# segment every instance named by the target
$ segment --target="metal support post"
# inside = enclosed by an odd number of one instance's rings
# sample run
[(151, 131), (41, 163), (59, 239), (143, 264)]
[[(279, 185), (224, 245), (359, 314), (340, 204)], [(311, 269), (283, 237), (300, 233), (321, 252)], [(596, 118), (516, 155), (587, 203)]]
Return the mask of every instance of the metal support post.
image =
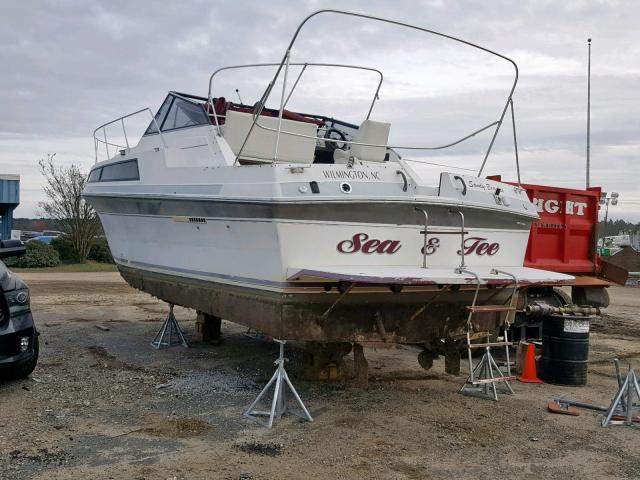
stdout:
[[(505, 393), (514, 394), (509, 382), (510, 377), (503, 374), (492, 355), (490, 351), (490, 346), (488, 345), (479, 363), (471, 369), (469, 376), (459, 391), (459, 393), (467, 394), (472, 393), (479, 393), (498, 402), (498, 398), (496, 383), (499, 382), (507, 388)], [(488, 337), (486, 342), (489, 343)]]
[(284, 76), (283, 81), (281, 99), (279, 112), (278, 117), (278, 126), (276, 136), (275, 146), (274, 153), (274, 161), (278, 161), (278, 151), (281, 131), (283, 114), (285, 102), (285, 98), (287, 81), (288, 76), (290, 55), (290, 51), (287, 51), (286, 55)]
[(450, 210), (449, 213), (458, 213), (460, 217), (461, 221), (461, 247), (460, 251), (461, 259), (461, 263), (457, 270), (459, 274), (466, 268), (465, 261), (465, 217), (463, 213), (459, 210)]
[(626, 377), (612, 401), (602, 422), (603, 427), (610, 425), (618, 424), (633, 425), (635, 422), (640, 424), (640, 408), (634, 402), (634, 395), (640, 400), (640, 386), (634, 370), (630, 368)]
[[(274, 341), (279, 343), (279, 358), (273, 363), (278, 366), (275, 372), (267, 384), (254, 401), (243, 414), (243, 416), (250, 419), (267, 428), (271, 428), (275, 419), (279, 419), (284, 413), (289, 412), (309, 421), (314, 421), (291, 382), (284, 367), (285, 360), (284, 351), (285, 340), (274, 339)], [(275, 386), (270, 410), (256, 410), (256, 407), (275, 382)], [(288, 408), (285, 386), (287, 388), (302, 411), (298, 411)], [(259, 417), (269, 417), (266, 421)]]
[(169, 304), (169, 312), (163, 324), (155, 336), (151, 344), (156, 349), (166, 348), (178, 345), (181, 345), (188, 349), (189, 346), (173, 313), (174, 304)]
[[(478, 306), (477, 302), (480, 288), (480, 276), (474, 272), (459, 267), (457, 273), (466, 273), (472, 275), (477, 283), (472, 304), (468, 307), (469, 313), (467, 320), (467, 330), (466, 335), (469, 366), (469, 376), (458, 392), (463, 393), (479, 393), (496, 401), (498, 400), (497, 388), (496, 383), (500, 382), (506, 389), (506, 393), (513, 394), (509, 381), (515, 378), (511, 374), (511, 366), (508, 349), (511, 344), (506, 333), (509, 323), (509, 315), (516, 310), (514, 296), (517, 292), (518, 284), (517, 278), (508, 272), (492, 269), (492, 275), (501, 273), (511, 277), (514, 282), (514, 288), (508, 306), (502, 305), (488, 305)], [(486, 339), (484, 344), (472, 344), (472, 337), (473, 325), (472, 318), (476, 311), (493, 312), (506, 312), (504, 341), (491, 342), (490, 332), (483, 332)], [(503, 374), (491, 353), (491, 347), (504, 347), (507, 361), (507, 376)], [(484, 348), (485, 351), (480, 361), (474, 367), (471, 350), (476, 348)]]
[(590, 103), (591, 81), (591, 37), (588, 40), (588, 81), (587, 104), (587, 134), (586, 157), (586, 188), (589, 189), (590, 187)]
[(130, 148), (130, 146), (129, 144), (125, 126), (124, 122), (124, 118), (121, 118), (121, 123), (123, 131), (123, 134), (124, 136), (127, 149), (127, 152)]
[(423, 236), (422, 261), (422, 268), (427, 268), (427, 263), (428, 233), (428, 226), (429, 222), (428, 218), (428, 214), (426, 210), (416, 207), (414, 211), (421, 212), (424, 216), (425, 221), (424, 225), (424, 229), (421, 233)]
[(511, 113), (512, 124), (513, 136), (515, 155), (516, 167), (517, 173), (518, 185), (521, 185), (521, 180), (519, 160), (517, 140), (515, 120), (515, 116), (513, 103), (513, 99), (510, 97), (509, 102)]

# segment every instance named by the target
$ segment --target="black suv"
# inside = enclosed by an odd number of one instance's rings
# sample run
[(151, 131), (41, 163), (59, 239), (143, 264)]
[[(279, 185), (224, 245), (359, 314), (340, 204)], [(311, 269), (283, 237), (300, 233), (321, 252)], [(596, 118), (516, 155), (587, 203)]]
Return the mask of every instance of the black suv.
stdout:
[[(38, 335), (33, 319), (30, 307), (29, 289), (26, 284), (0, 261), (0, 379), (19, 379), (26, 378), (34, 369), (37, 363), (39, 350)], [(0, 242), (0, 259), (24, 254), (25, 248), (22, 242), (18, 240), (5, 240)]]

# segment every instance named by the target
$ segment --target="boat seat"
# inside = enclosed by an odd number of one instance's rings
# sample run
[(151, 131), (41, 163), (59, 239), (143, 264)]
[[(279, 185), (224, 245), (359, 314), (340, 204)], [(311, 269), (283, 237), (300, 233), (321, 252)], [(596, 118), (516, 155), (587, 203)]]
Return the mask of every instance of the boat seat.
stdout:
[[(322, 126), (324, 123), (323, 121), (312, 117), (308, 117), (298, 113), (284, 109), (283, 112), (283, 119), (286, 119), (298, 121), (306, 123), (312, 123), (318, 126)], [(253, 114), (254, 108), (245, 107), (229, 102), (228, 109), (233, 111), (249, 113)], [(279, 110), (264, 108), (260, 116), (273, 117), (278, 117), (279, 114)]]
[(220, 97), (214, 100), (213, 106), (212, 110), (211, 105), (208, 101), (205, 105), (205, 109), (210, 119), (211, 124), (215, 125), (214, 112), (218, 115), (218, 121), (219, 125), (223, 125), (225, 122), (225, 115), (230, 103), (226, 101), (225, 97)]
[[(278, 145), (278, 161), (285, 162), (309, 164), (313, 163), (316, 141), (317, 126), (313, 123), (282, 119), (281, 133)], [(242, 158), (247, 158), (253, 160), (272, 161), (274, 156), (276, 140), (276, 132), (263, 129), (256, 124), (242, 152)], [(237, 155), (253, 122), (253, 115), (249, 113), (227, 110), (226, 115), (226, 120), (222, 134), (235, 155)], [(275, 117), (260, 116), (259, 123), (265, 127), (277, 129), (279, 119)], [(287, 134), (283, 132), (289, 132), (307, 136), (312, 138), (301, 137)]]
[[(334, 159), (335, 163), (342, 164), (346, 163), (351, 156), (355, 157), (357, 160), (375, 162), (384, 162), (387, 154), (387, 147), (368, 146), (352, 144), (349, 150), (344, 150), (336, 149), (334, 152)], [(360, 126), (354, 137), (354, 141), (363, 143), (381, 145), (387, 145), (390, 131), (390, 123), (380, 122), (369, 120), (365, 120)]]

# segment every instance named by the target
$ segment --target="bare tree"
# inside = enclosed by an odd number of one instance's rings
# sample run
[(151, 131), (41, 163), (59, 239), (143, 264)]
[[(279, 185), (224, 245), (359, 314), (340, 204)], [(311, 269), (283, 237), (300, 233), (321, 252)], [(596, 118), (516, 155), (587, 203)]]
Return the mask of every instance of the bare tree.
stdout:
[(44, 192), (49, 200), (43, 202), (39, 202), (39, 206), (47, 217), (52, 218), (58, 221), (70, 240), (79, 262), (85, 263), (95, 237), (100, 231), (100, 221), (92, 207), (82, 198), (82, 192), (88, 178), (75, 163), (67, 167), (54, 165), (54, 154), (47, 154), (47, 159), (39, 161), (40, 170), (46, 181)]

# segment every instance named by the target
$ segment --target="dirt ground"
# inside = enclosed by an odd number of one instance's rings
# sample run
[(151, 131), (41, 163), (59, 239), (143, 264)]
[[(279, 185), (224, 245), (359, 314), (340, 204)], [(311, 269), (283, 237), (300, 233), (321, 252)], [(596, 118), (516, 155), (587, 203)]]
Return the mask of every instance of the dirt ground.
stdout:
[(464, 378), (445, 375), (443, 359), (437, 359), (431, 371), (421, 370), (414, 353), (406, 350), (365, 350), (371, 371), (369, 388), (359, 389), (349, 382), (315, 382), (300, 380), (299, 352), (288, 349), (290, 375), (315, 420), (311, 424), (288, 415), (268, 431), (241, 416), (273, 372), (277, 346), (263, 339), (247, 336), (240, 326), (223, 322), (224, 343), (217, 346), (197, 342), (194, 327), (195, 312), (176, 308), (176, 314), (192, 346), (188, 350), (181, 347), (158, 351), (149, 345), (166, 311), (165, 305), (128, 287), (116, 273), (22, 273), (31, 288), (34, 314), (41, 333), (41, 362), (28, 380), (0, 384), (0, 479), (301, 479), (560, 478), (564, 479), (640, 478), (640, 428), (621, 426), (601, 428), (599, 413), (582, 409), (578, 417), (550, 414), (546, 409), (547, 402), (557, 395), (604, 405), (609, 403), (617, 387), (611, 360), (617, 356), (640, 367), (640, 288), (610, 288), (612, 303), (605, 318), (592, 326), (589, 385), (582, 388), (515, 383), (513, 396), (503, 395), (498, 403), (457, 394)]

